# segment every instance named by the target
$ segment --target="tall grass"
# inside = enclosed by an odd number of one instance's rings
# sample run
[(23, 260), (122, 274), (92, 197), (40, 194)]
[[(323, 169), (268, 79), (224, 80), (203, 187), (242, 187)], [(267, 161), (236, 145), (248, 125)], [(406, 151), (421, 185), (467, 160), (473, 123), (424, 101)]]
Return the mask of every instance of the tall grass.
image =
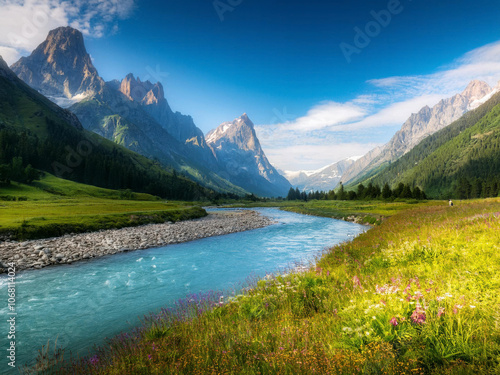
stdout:
[(66, 362), (55, 372), (83, 374), (427, 374), (483, 374), (500, 372), (500, 199), (457, 204), (453, 207), (440, 206), (424, 207), (398, 213), (353, 241), (334, 247), (306, 272), (284, 274), (257, 281), (243, 292), (230, 298), (216, 293), (207, 296), (191, 297), (159, 315), (150, 317), (135, 332), (122, 335), (111, 340), (92, 357)]

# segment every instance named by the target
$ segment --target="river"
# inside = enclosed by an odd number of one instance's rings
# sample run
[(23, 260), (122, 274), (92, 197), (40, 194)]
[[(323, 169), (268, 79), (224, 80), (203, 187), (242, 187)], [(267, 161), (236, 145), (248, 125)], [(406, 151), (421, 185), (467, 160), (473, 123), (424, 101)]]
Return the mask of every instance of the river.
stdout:
[[(308, 262), (326, 248), (352, 238), (366, 230), (365, 226), (332, 219), (297, 214), (270, 208), (260, 208), (259, 212), (274, 219), (279, 223), (265, 228), (152, 249), (129, 252), (72, 264), (18, 273), (16, 283), (16, 363), (17, 367), (35, 358), (42, 345), (57, 338), (59, 346), (63, 346), (80, 355), (86, 355), (94, 344), (101, 344), (106, 337), (111, 337), (122, 331), (131, 330), (146, 313), (157, 311), (190, 293), (239, 288), (250, 277), (263, 277), (267, 273), (291, 268), (299, 262)], [(3, 354), (0, 361), (0, 373), (19, 373), (14, 369), (10, 370), (5, 352), (9, 349), (7, 314), (7, 276), (3, 274), (0, 278), (1, 294), (0, 310), (3, 320), (0, 341)]]

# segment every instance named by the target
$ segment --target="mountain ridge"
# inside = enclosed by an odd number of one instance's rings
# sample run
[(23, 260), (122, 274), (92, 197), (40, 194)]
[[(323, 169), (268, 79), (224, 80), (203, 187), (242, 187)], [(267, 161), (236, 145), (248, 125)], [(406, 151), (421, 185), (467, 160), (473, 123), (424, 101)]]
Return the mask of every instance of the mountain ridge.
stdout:
[(497, 88), (491, 88), (487, 83), (476, 80), (472, 80), (463, 91), (449, 98), (443, 99), (431, 108), (429, 106), (425, 106), (416, 113), (411, 114), (410, 116), (401, 127), (394, 135), (389, 142), (372, 150), (361, 158), (349, 168), (341, 180), (345, 184), (355, 184), (371, 174), (379, 168), (396, 160), (405, 154), (427, 137), (442, 129), (458, 119), (467, 112), (481, 104), (481, 100), (493, 94)]

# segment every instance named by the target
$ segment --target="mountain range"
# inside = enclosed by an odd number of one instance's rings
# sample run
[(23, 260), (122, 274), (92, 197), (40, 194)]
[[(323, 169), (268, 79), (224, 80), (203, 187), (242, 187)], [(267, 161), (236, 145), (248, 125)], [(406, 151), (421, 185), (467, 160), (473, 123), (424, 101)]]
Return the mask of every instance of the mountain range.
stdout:
[(442, 99), (434, 107), (425, 106), (419, 112), (412, 114), (391, 139), (388, 143), (373, 149), (361, 157), (357, 158), (344, 160), (316, 171), (301, 171), (293, 172), (287, 171), (282, 173), (292, 184), (302, 190), (309, 191), (321, 190), (328, 191), (336, 187), (339, 182), (353, 186), (376, 175), (406, 154), (428, 137), (449, 125), (460, 118), (466, 113), (477, 108), (486, 102), (500, 90), (500, 82), (494, 89), (483, 81), (473, 80), (463, 91), (449, 98)]
[(308, 192), (319, 191), (324, 191), (326, 192), (334, 189), (339, 183), (342, 177), (345, 173), (355, 162), (358, 158), (348, 158), (317, 170), (311, 171), (302, 170), (300, 171), (280, 171), (294, 187), (299, 188), (299, 190)]
[[(195, 124), (191, 117), (172, 111), (164, 95), (164, 89), (161, 83), (144, 82), (130, 73), (120, 81), (116, 80), (105, 82), (99, 75), (86, 49), (81, 32), (70, 27), (60, 27), (50, 32), (46, 40), (35, 49), (30, 56), (23, 57), (11, 66), (12, 70), (29, 85), (53, 101), (68, 109), (77, 116), (84, 128), (182, 173), (198, 183), (218, 191), (238, 194), (253, 193), (266, 196), (285, 196), (291, 184), (279, 175), (268, 161), (253, 130), (239, 132), (240, 142), (226, 141), (218, 143), (217, 150), (207, 143), (203, 133)], [(239, 155), (238, 161), (243, 163), (240, 171), (231, 158)], [(252, 123), (245, 114), (247, 124)], [(246, 147), (252, 143), (255, 147)], [(236, 153), (239, 146), (243, 147)]]
[(381, 185), (387, 183), (393, 186), (400, 183), (409, 184), (424, 189), (429, 197), (442, 199), (451, 197), (462, 198), (497, 197), (500, 191), (500, 93), (496, 93), (475, 109), (470, 111), (456, 121), (425, 139), (411, 150), (393, 163), (365, 181)]
[[(137, 192), (144, 192), (170, 199), (189, 200), (217, 197), (216, 193), (161, 167), (155, 162), (84, 129), (76, 115), (60, 107), (22, 81), (17, 77), (0, 56), (0, 165), (5, 173), (5, 167), (16, 164), (23, 168), (29, 165), (39, 170), (70, 180), (101, 187), (115, 189), (130, 189)], [(0, 175), (0, 179), (5, 179), (6, 175)]]

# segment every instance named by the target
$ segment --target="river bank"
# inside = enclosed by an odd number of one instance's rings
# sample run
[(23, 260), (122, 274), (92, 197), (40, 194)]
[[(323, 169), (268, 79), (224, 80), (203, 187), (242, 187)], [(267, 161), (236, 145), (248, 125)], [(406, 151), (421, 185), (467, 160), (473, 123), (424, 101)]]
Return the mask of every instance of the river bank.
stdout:
[(240, 210), (212, 213), (204, 218), (174, 223), (151, 224), (114, 230), (106, 230), (88, 233), (65, 235), (61, 237), (21, 242), (7, 241), (0, 243), (0, 273), (4, 273), (8, 263), (14, 263), (17, 270), (38, 269), (52, 265), (67, 264), (89, 259), (128, 251), (139, 250), (190, 241), (203, 238), (222, 235), (265, 227), (273, 223), (272, 220), (254, 211)]

